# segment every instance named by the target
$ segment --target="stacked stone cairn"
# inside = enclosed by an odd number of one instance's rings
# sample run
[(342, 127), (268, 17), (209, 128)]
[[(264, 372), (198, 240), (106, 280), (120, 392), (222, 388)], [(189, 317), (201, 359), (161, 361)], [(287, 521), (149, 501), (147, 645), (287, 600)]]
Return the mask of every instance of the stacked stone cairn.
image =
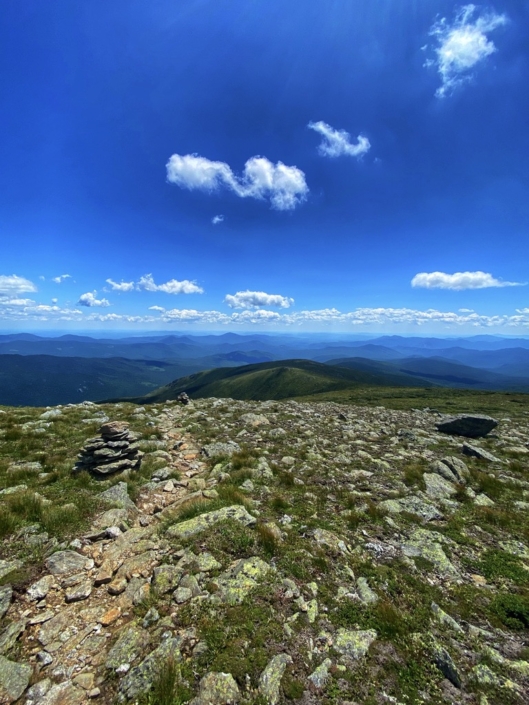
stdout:
[(143, 455), (138, 446), (138, 438), (131, 433), (126, 422), (110, 421), (100, 426), (100, 437), (90, 439), (86, 442), (79, 455), (74, 471), (86, 470), (98, 476), (107, 476), (115, 473), (139, 468)]

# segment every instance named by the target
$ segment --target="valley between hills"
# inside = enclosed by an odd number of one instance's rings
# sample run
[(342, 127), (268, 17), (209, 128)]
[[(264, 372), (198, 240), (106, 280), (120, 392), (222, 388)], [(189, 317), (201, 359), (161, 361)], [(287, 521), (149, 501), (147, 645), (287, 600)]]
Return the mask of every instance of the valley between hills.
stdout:
[[(312, 398), (257, 400), (197, 396), (184, 404), (168, 397), (140, 404), (127, 401), (99, 404), (84, 402), (47, 407), (0, 407), (0, 702), (54, 705), (90, 703), (287, 705), (291, 703), (335, 705), (438, 703), (489, 705), (529, 703), (529, 440), (529, 409), (525, 394), (429, 387), (349, 386), (351, 372), (342, 368), (346, 386), (317, 390)], [(497, 419), (476, 439), (437, 428), (449, 414), (485, 414)], [(209, 385), (219, 384), (213, 373), (202, 373)], [(275, 375), (281, 366), (268, 366), (264, 373)]]

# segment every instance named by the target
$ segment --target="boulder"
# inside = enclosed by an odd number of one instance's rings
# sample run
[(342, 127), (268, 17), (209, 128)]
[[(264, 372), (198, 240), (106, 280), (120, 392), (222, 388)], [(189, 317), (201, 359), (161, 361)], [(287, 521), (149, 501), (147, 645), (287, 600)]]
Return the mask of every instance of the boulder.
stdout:
[(464, 443), (461, 449), (463, 454), (469, 457), (473, 457), (490, 462), (496, 462), (498, 463), (503, 462), (501, 460), (492, 454), (487, 451), (470, 444)]
[(204, 676), (201, 681), (199, 688), (199, 695), (191, 701), (190, 705), (231, 705), (240, 702), (241, 697), (239, 689), (235, 680), (231, 674), (227, 673), (215, 673), (211, 672)]
[(0, 655), (0, 703), (4, 703), (8, 705), (18, 700), (29, 685), (29, 681), (32, 673), (32, 669), (30, 665), (11, 661)]
[(462, 414), (460, 415), (446, 418), (436, 425), (437, 430), (444, 433), (463, 436), (471, 438), (478, 438), (486, 436), (492, 430), (497, 426), (498, 422), (491, 417), (483, 415), (474, 415)]

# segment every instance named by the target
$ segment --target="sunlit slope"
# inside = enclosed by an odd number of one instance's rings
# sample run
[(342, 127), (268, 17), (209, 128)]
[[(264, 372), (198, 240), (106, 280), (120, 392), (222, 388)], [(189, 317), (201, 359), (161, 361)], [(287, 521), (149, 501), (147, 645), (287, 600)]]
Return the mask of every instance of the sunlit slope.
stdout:
[(135, 401), (148, 403), (173, 399), (181, 392), (186, 392), (193, 398), (220, 397), (228, 397), (245, 400), (267, 400), (288, 398), (341, 390), (361, 386), (433, 386), (427, 382), (418, 383), (415, 378), (400, 374), (382, 373), (351, 369), (304, 360), (284, 360), (280, 361), (238, 367), (209, 370), (181, 378)]

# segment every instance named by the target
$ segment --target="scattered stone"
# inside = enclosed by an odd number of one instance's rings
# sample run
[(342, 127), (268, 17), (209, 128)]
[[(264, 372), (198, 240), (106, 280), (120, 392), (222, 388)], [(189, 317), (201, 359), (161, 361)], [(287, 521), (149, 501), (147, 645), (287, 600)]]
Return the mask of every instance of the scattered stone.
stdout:
[(19, 637), (24, 631), (28, 620), (22, 619), (9, 624), (0, 634), (0, 654), (5, 654), (11, 650)]
[(413, 532), (408, 542), (402, 545), (402, 550), (405, 556), (412, 557), (420, 557), (431, 563), (434, 568), (442, 575), (453, 578), (459, 577), (459, 572), (446, 556), (441, 544), (443, 541), (447, 542), (447, 538), (438, 533), (419, 528)]
[(386, 511), (393, 514), (405, 512), (418, 516), (425, 522), (440, 520), (444, 518), (443, 514), (435, 505), (425, 501), (415, 495), (411, 495), (403, 498), (386, 500), (380, 502), (379, 506)]
[(0, 559), (0, 580), (11, 573), (21, 568), (23, 564), (20, 560), (8, 560)]
[(107, 627), (114, 623), (121, 615), (122, 611), (120, 607), (114, 607), (105, 612), (105, 613), (99, 620), (100, 624), (105, 627)]
[(378, 596), (369, 586), (366, 578), (360, 577), (357, 581), (357, 592), (360, 600), (363, 604), (367, 605), (376, 603), (378, 600)]
[(433, 650), (433, 660), (435, 664), (441, 672), (456, 688), (460, 689), (462, 685), (461, 677), (450, 655), (446, 649), (439, 644), (435, 643)]
[(11, 661), (0, 655), (0, 703), (4, 703), (8, 705), (18, 700), (29, 685), (29, 681), (32, 673), (32, 669), (30, 665)]
[(189, 404), (190, 400), (190, 399), (186, 392), (180, 392), (176, 398), (176, 401), (184, 406)]
[(457, 492), (457, 488), (443, 477), (435, 473), (424, 473), (423, 477), (426, 485), (426, 494), (433, 499), (446, 499), (451, 497)]
[(14, 494), (19, 492), (26, 491), (29, 487), (25, 484), (21, 484), (15, 486), (9, 487), (2, 490), (0, 490), (0, 496), (2, 496)]
[(260, 676), (258, 689), (259, 693), (269, 705), (276, 705), (279, 701), (281, 680), (288, 664), (292, 663), (292, 658), (287, 654), (282, 653), (273, 657)]
[(123, 666), (128, 664), (129, 668), (139, 657), (143, 649), (147, 647), (149, 642), (149, 633), (134, 624), (123, 629), (117, 641), (113, 646), (108, 653), (105, 663), (106, 669), (117, 671), (120, 669), (123, 671)]
[(478, 438), (486, 436), (492, 430), (497, 426), (498, 422), (491, 417), (483, 415), (472, 415), (462, 414), (457, 416), (447, 418), (436, 425), (437, 430), (443, 433), (463, 436), (471, 438)]
[(484, 493), (480, 493), (475, 497), (473, 501), (475, 505), (480, 506), (490, 507), (495, 505), (495, 502), (491, 499), (485, 494)]

